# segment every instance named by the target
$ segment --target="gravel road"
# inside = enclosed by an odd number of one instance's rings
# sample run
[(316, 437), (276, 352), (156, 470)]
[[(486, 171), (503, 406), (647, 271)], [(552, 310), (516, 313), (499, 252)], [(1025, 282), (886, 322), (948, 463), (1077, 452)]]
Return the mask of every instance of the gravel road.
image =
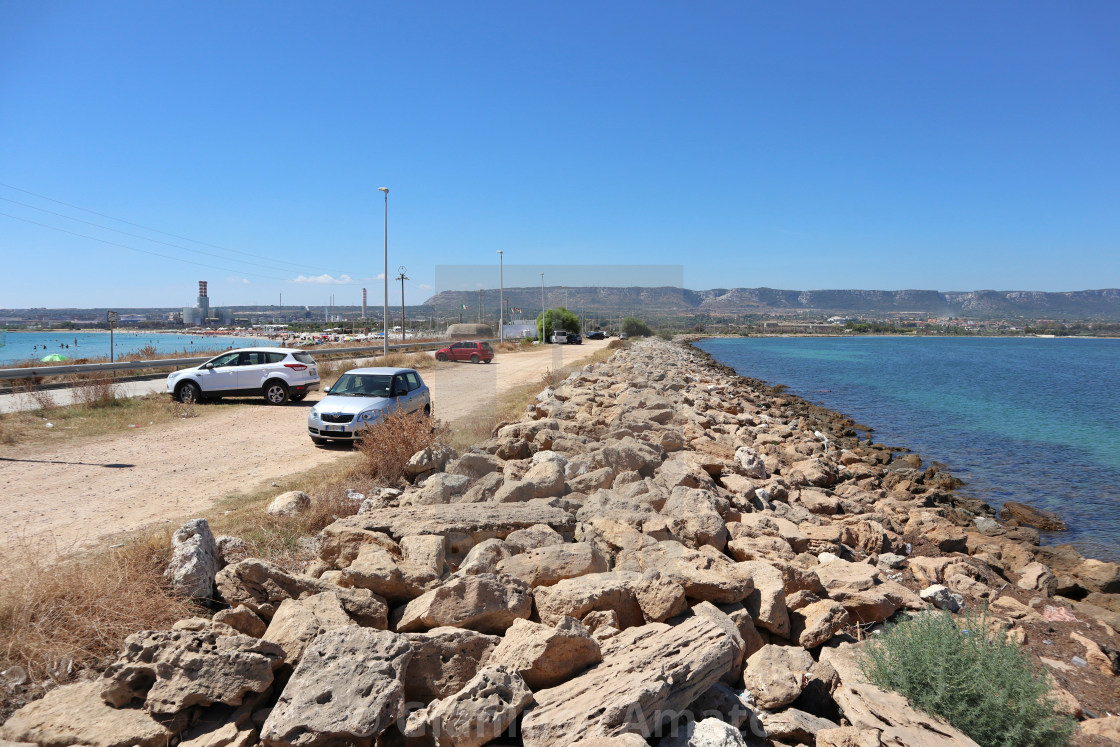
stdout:
[[(11, 457), (0, 455), (0, 551), (22, 540), (52, 537), (60, 551), (92, 544), (112, 534), (162, 523), (177, 524), (210, 508), (216, 500), (235, 493), (255, 490), (263, 483), (343, 458), (350, 450), (345, 447), (314, 447), (306, 432), (307, 411), (323, 394), (315, 392), (302, 402), (275, 408), (253, 399), (216, 416), (178, 421), (149, 430), (139, 428), (120, 434)], [(527, 352), (498, 356), (492, 364), (446, 363), (421, 373), (432, 392), (434, 415), (447, 422), (492, 409), (500, 393), (540, 378), (546, 369), (567, 365), (606, 345), (606, 341), (588, 341), (582, 346), (549, 346)], [(163, 380), (149, 383), (155, 391), (163, 391)]]

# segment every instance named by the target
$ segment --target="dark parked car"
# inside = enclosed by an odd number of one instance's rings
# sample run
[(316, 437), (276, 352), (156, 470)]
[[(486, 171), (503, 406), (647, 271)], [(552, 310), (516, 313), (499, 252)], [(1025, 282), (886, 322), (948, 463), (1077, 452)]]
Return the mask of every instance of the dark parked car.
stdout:
[(601, 340), (606, 339), (606, 333), (600, 330), (598, 330), (589, 332), (586, 336), (586, 339), (591, 340)]
[(438, 350), (435, 357), (440, 361), (469, 361), (473, 363), (490, 363), (494, 356), (494, 352), (489, 343), (474, 341), (460, 341)]
[(577, 345), (582, 344), (583, 338), (579, 333), (568, 333), (566, 340), (567, 344), (573, 344)]

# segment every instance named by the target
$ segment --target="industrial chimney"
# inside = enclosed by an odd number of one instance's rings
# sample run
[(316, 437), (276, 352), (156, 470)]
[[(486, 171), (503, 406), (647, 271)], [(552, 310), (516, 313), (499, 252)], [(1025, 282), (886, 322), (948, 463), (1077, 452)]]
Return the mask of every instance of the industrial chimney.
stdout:
[(367, 289), (363, 287), (362, 292), (362, 318), (365, 319), (367, 310)]

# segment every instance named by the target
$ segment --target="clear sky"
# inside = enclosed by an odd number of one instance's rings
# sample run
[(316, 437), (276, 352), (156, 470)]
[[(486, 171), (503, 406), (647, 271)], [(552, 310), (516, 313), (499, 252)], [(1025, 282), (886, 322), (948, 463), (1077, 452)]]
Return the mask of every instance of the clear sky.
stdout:
[[(270, 304), (356, 304), (365, 285), (372, 305), (381, 303), (384, 202), (378, 187), (389, 187), (389, 270), (407, 267), (410, 304), (440, 289), (477, 286), (477, 278), (436, 271), (447, 266), (492, 265), (495, 288), (501, 249), (510, 275), (539, 283), (538, 266), (678, 266), (688, 288), (747, 287), (973, 290), (1072, 290), (1120, 286), (1120, 2), (1065, 2), (625, 2), (155, 2), (0, 0), (0, 307), (193, 306), (197, 279), (209, 280), (212, 305)], [(634, 285), (618, 267), (589, 272), (600, 285)]]

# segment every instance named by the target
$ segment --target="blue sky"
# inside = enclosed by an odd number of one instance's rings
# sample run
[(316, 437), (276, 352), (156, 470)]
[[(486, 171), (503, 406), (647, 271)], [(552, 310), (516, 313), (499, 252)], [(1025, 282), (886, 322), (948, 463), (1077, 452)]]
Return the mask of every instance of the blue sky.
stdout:
[(628, 285), (629, 274), (594, 266), (676, 265), (686, 287), (1069, 290), (1120, 286), (1120, 5), (1114, 2), (899, 3), (595, 2), (372, 3), (0, 1), (0, 306), (178, 306), (193, 303), (197, 279), (208, 279), (213, 305), (287, 304), (359, 303), (362, 286), (380, 304), (384, 202), (377, 187), (389, 186), (389, 275), (407, 266), (409, 303), (455, 285), (477, 288), (478, 278), (436, 271), (445, 266), (492, 265), (497, 287), (497, 249), (505, 251), (507, 285), (556, 265), (590, 266), (588, 283)]

